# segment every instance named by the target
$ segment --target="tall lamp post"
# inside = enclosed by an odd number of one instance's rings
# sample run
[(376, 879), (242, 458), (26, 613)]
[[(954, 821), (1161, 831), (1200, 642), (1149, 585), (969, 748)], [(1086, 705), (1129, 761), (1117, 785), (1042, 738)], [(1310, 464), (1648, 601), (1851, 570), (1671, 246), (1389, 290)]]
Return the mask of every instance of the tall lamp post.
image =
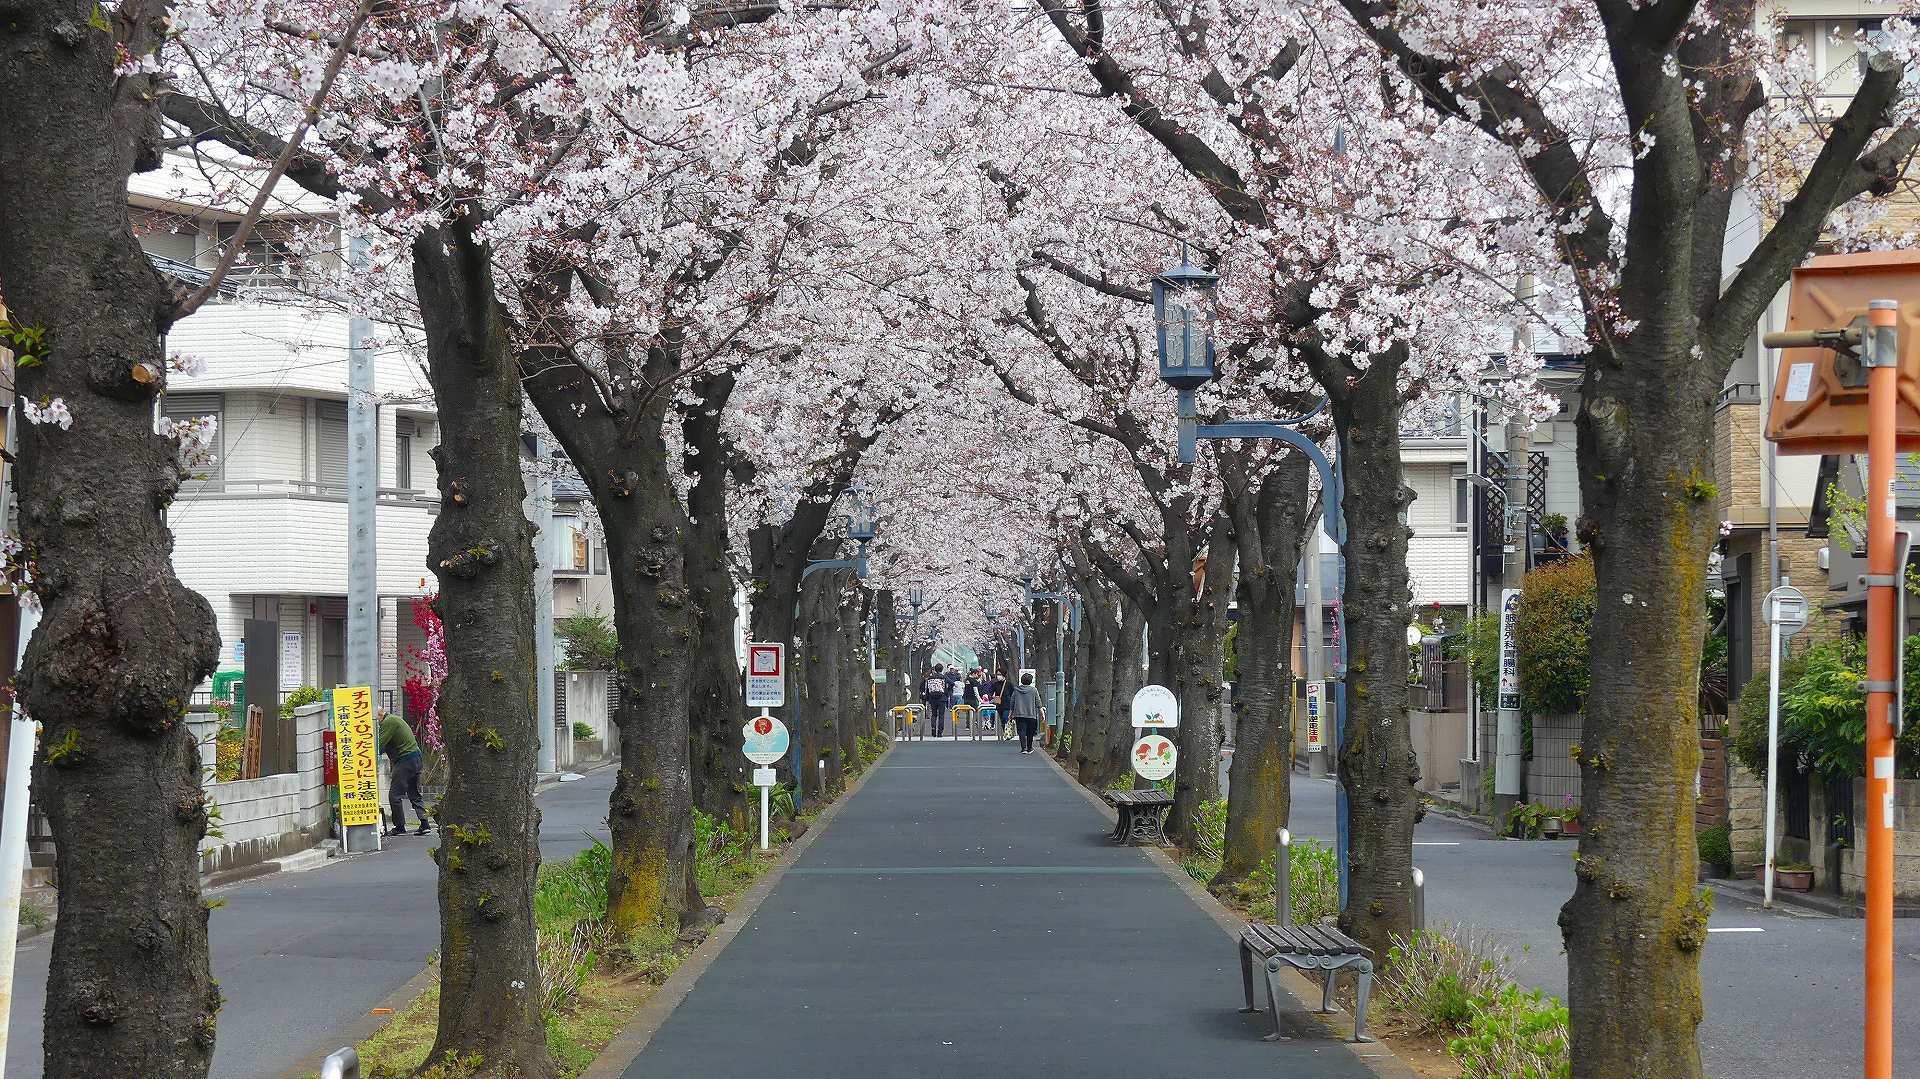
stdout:
[[(1241, 439), (1275, 439), (1305, 454), (1319, 475), (1324, 493), (1323, 525), (1332, 541), (1344, 547), (1346, 530), (1341, 504), (1343, 484), (1339, 464), (1329, 460), (1317, 443), (1297, 428), (1324, 410), (1325, 402), (1303, 416), (1281, 420), (1231, 420), (1200, 424), (1194, 391), (1218, 377), (1211, 333), (1213, 316), (1206, 306), (1219, 280), (1218, 275), (1190, 264), (1184, 256), (1179, 264), (1153, 280), (1152, 290), (1159, 378), (1177, 391), (1178, 459), (1185, 464), (1198, 460), (1198, 440)], [(1343, 748), (1347, 713), (1346, 687), (1347, 651), (1343, 601), (1345, 562), (1343, 553), (1337, 559), (1333, 584), (1338, 641), (1333, 662), (1334, 761)], [(1336, 842), (1341, 909), (1348, 902), (1349, 804), (1345, 783), (1336, 786), (1337, 812)]]
[[(820, 571), (843, 569), (852, 569), (857, 580), (864, 581), (868, 574), (868, 547), (875, 535), (875, 509), (866, 497), (863, 489), (857, 485), (852, 488), (847, 524), (847, 537), (857, 543), (857, 552), (853, 558), (810, 560), (799, 578), (803, 586), (807, 576)], [(802, 803), (804, 779), (803, 725), (801, 721), (804, 695), (799, 679), (801, 642), (798, 638), (794, 643), (794, 690), (792, 710), (794, 722), (791, 734), (792, 766), (795, 779), (794, 806), (797, 813)], [(793, 618), (797, 629), (800, 617), (800, 592), (796, 591)]]
[[(1049, 734), (1046, 743), (1051, 744), (1057, 739), (1062, 718), (1062, 703), (1066, 674), (1064, 660), (1064, 632), (1067, 620), (1066, 601), (1074, 597), (1069, 592), (1036, 592), (1033, 587), (1036, 576), (1036, 568), (1030, 561), (1024, 568), (1023, 589), (1028, 609), (1037, 601), (1053, 601), (1061, 604), (1060, 618), (1056, 633), (1056, 675), (1048, 691), (1050, 710)], [(1023, 648), (1022, 655), (1022, 667), (1025, 659)]]

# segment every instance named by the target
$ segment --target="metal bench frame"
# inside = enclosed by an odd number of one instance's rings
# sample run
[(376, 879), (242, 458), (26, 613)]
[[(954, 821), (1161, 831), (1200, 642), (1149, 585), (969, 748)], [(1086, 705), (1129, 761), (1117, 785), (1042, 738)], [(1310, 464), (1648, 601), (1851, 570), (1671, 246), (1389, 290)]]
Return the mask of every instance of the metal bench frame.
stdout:
[(1336, 929), (1291, 925), (1289, 883), (1291, 834), (1284, 828), (1278, 831), (1276, 866), (1276, 925), (1247, 925), (1238, 942), (1245, 1003), (1242, 1013), (1256, 1012), (1252, 972), (1254, 952), (1259, 952), (1266, 974), (1268, 1004), (1275, 1030), (1264, 1039), (1271, 1042), (1285, 1038), (1279, 1007), (1281, 992), (1279, 976), (1283, 966), (1321, 975), (1322, 985), (1321, 1015), (1334, 1012), (1333, 995), (1337, 972), (1351, 968), (1356, 975), (1354, 1042), (1370, 1042), (1374, 1040), (1366, 1031), (1366, 1012), (1374, 969), (1366, 948)]
[(1162, 815), (1172, 804), (1173, 796), (1155, 788), (1143, 790), (1111, 790), (1103, 792), (1102, 798), (1118, 812), (1115, 829), (1109, 835), (1110, 841), (1129, 845), (1165, 845), (1168, 841), (1163, 830)]

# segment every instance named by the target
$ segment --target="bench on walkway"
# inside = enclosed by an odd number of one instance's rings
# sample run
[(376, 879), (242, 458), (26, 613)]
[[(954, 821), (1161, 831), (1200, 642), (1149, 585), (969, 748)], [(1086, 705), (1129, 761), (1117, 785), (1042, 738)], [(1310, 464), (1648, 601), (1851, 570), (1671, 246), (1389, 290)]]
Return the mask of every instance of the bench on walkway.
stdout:
[(1167, 843), (1162, 826), (1163, 813), (1174, 803), (1172, 795), (1156, 787), (1144, 789), (1110, 790), (1103, 792), (1102, 798), (1118, 812), (1116, 827), (1109, 837), (1113, 842), (1131, 845), (1163, 845)]
[(1318, 972), (1323, 980), (1320, 1014), (1333, 1012), (1333, 991), (1338, 971), (1351, 967), (1357, 976), (1353, 1042), (1373, 1041), (1366, 1032), (1365, 1019), (1373, 972), (1372, 960), (1366, 948), (1335, 928), (1291, 925), (1289, 883), (1290, 832), (1279, 829), (1276, 866), (1276, 924), (1249, 924), (1241, 935), (1238, 946), (1245, 1002), (1242, 1012), (1256, 1012), (1252, 967), (1256, 955), (1264, 966), (1269, 1008), (1276, 1029), (1265, 1040), (1274, 1041), (1284, 1037), (1279, 1013), (1280, 971), (1284, 965), (1305, 972)]

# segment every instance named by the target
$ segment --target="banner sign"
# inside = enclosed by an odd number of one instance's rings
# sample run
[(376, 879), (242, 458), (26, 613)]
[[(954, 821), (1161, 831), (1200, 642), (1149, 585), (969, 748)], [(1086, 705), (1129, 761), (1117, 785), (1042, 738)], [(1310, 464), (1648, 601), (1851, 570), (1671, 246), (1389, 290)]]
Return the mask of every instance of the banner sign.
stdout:
[(377, 736), (370, 686), (339, 687), (332, 691), (333, 719), (343, 824), (348, 827), (380, 824), (380, 801), (378, 785)]
[(750, 708), (779, 707), (784, 705), (784, 645), (779, 643), (750, 642), (747, 647), (747, 664), (745, 682), (745, 705)]
[(1163, 735), (1149, 734), (1136, 741), (1131, 754), (1131, 763), (1135, 773), (1151, 782), (1156, 782), (1173, 774), (1177, 761), (1177, 750), (1174, 744)]
[(743, 728), (743, 751), (750, 761), (760, 765), (772, 765), (786, 755), (791, 740), (787, 727), (779, 720), (770, 716), (762, 715), (749, 720)]
[(1503, 710), (1519, 710), (1521, 706), (1517, 670), (1517, 610), (1521, 592), (1516, 589), (1503, 590), (1499, 645), (1499, 662), (1497, 708)]
[(1326, 681), (1315, 680), (1306, 682), (1305, 722), (1306, 743), (1309, 749), (1322, 749), (1326, 746), (1324, 726), (1326, 703)]

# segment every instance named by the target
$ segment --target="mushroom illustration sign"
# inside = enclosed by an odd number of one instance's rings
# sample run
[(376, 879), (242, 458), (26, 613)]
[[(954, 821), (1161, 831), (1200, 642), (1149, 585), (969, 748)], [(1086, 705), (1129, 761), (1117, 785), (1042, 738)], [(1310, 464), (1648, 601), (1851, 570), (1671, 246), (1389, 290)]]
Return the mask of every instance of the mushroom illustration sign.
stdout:
[(1161, 685), (1148, 685), (1141, 688), (1133, 697), (1131, 706), (1132, 724), (1135, 728), (1173, 728), (1179, 726), (1179, 703), (1172, 691)]
[(1135, 744), (1131, 755), (1132, 769), (1141, 777), (1150, 781), (1158, 781), (1173, 774), (1177, 761), (1177, 750), (1173, 742), (1162, 735), (1150, 734), (1140, 738)]
[(743, 750), (748, 759), (759, 765), (772, 765), (787, 754), (789, 746), (789, 733), (786, 725), (774, 717), (762, 715), (751, 719), (743, 726)]

